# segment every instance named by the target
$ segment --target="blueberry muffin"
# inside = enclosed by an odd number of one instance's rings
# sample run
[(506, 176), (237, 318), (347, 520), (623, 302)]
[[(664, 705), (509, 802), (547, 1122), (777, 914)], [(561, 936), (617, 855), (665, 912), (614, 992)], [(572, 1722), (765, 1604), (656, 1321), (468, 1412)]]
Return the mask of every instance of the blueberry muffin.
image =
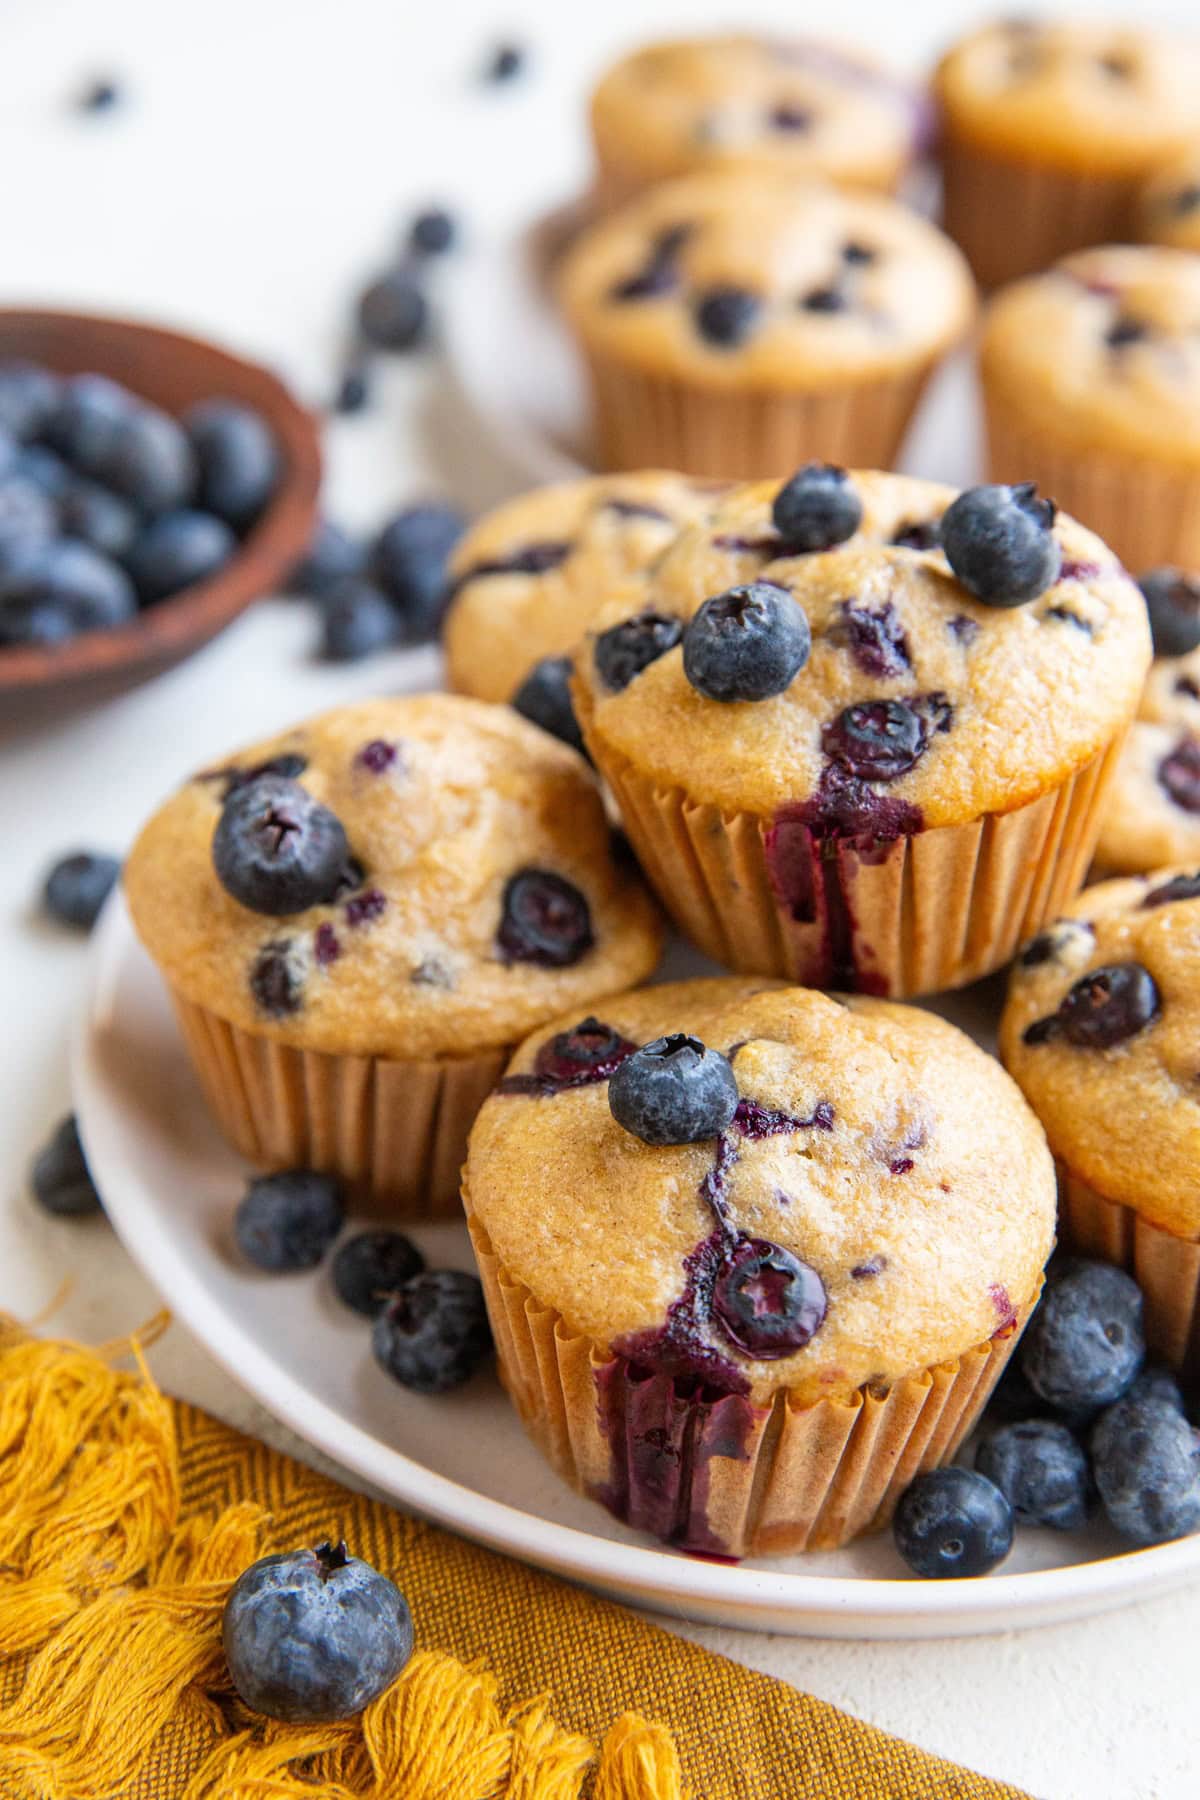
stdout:
[(450, 604), (442, 632), (448, 683), (454, 690), (489, 701), (510, 701), (535, 663), (572, 651), (600, 603), (616, 589), (637, 588), (682, 525), (703, 515), (713, 502), (714, 489), (668, 472), (644, 471), (559, 484), (517, 497), (480, 519), (460, 542), (450, 566)]
[(764, 475), (810, 454), (881, 465), (891, 463), (925, 381), (936, 363), (964, 336), (973, 316), (973, 287), (960, 254), (933, 226), (890, 199), (776, 176), (717, 171), (663, 184), (581, 232), (559, 265), (559, 293), (590, 373), (600, 462), (605, 467), (667, 466), (715, 478)]
[(902, 477), (810, 465), (788, 480), (733, 489), (705, 522), (685, 529), (662, 560), (640, 612), (617, 600), (597, 618), (576, 663), (572, 692), (589, 751), (614, 792), (641, 863), (683, 932), (727, 967), (896, 997), (937, 992), (994, 970), (1078, 889), (1094, 847), (1100, 808), (1150, 660), (1143, 599), (1104, 544), (1027, 487), (954, 491)]
[(701, 171), (733, 170), (752, 175), (816, 176), (857, 187), (893, 190), (927, 137), (929, 112), (923, 97), (877, 65), (833, 45), (808, 40), (727, 34), (654, 43), (638, 48), (611, 67), (597, 86), (591, 102), (591, 126), (597, 161), (597, 191), (601, 204), (609, 207), (658, 182)]
[(937, 70), (933, 87), (940, 114), (946, 228), (965, 251), (979, 281), (989, 287), (1041, 269), (1060, 256), (1086, 246), (1127, 240), (1133, 234), (1139, 188), (1152, 169), (1200, 131), (1200, 44), (1194, 39), (1122, 25), (1013, 18), (978, 29), (949, 51)]
[(694, 1552), (733, 1556), (838, 1544), (882, 1522), (913, 1475), (950, 1457), (980, 1410), (1037, 1295), (1054, 1232), (1055, 1174), (1041, 1129), (998, 1063), (934, 1015), (877, 1000), (836, 998), (771, 982), (725, 979), (663, 986), (605, 1001), (599, 1018), (566, 1016), (525, 1043), (473, 1128), (464, 1191), (505, 1383), (526, 1426), (560, 1473), (629, 1523)]
[(649, 974), (657, 959), (661, 936), (653, 906), (631, 873), (613, 863), (600, 793), (581, 759), (509, 710), (440, 694), (345, 705), (202, 771), (162, 806), (143, 829), (125, 866), (125, 893), (138, 935), (167, 981), (190, 1054), (216, 1119), (239, 1151), (262, 1168), (310, 1167), (336, 1173), (378, 1213), (414, 1216), (457, 1211), (458, 1174), (472, 1117), (521, 1036), (566, 1005), (582, 1007)]
[(1060, 1173), (1060, 1234), (1066, 1245), (1130, 1269), (1145, 1295), (1147, 1339), (1152, 1352), (1176, 1366), (1194, 1367), (1200, 1344), (1200, 1090), (1197, 1085), (1197, 1009), (1200, 998), (1200, 873), (1194, 865), (1099, 884), (1081, 893), (1060, 921), (1028, 943), (1014, 968), (1000, 1035), (1002, 1057), (1045, 1127)]
[(1199, 136), (1187, 149), (1170, 158), (1159, 167), (1139, 191), (1136, 207), (1136, 236), (1145, 241), (1194, 252), (1200, 250), (1200, 140)]
[(1139, 569), (1165, 563), (1200, 568), (1200, 258), (1181, 251), (1147, 246), (1118, 246), (1080, 252), (1048, 271), (1013, 285), (994, 300), (985, 317), (980, 350), (992, 478), (1032, 478), (1109, 542), (1128, 567)]

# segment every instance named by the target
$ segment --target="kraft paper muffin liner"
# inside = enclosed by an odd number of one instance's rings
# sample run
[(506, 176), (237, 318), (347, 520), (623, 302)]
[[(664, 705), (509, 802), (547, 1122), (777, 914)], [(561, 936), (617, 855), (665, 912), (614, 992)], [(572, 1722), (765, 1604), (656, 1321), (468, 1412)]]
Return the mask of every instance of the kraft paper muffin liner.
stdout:
[(1134, 1276), (1144, 1293), (1146, 1339), (1151, 1356), (1192, 1375), (1200, 1368), (1200, 1241), (1184, 1238), (1155, 1225), (1124, 1204), (1108, 1199), (1060, 1163), (1059, 1246), (1118, 1265)]
[(1010, 400), (999, 395), (994, 383), (984, 382), (990, 480), (1033, 480), (1063, 508), (1104, 539), (1128, 568), (1136, 572), (1166, 563), (1190, 569), (1200, 567), (1200, 469), (1120, 453), (1111, 446), (1078, 448), (1054, 438), (1020, 413)]
[[(629, 839), (646, 875), (680, 930), (707, 955), (738, 973), (772, 975), (817, 987), (850, 989), (900, 998), (960, 987), (1006, 964), (1023, 941), (1060, 913), (1082, 885), (1100, 828), (1103, 804), (1126, 734), (1060, 785), (1017, 810), (888, 840), (815, 838), (807, 828), (692, 802), (680, 788), (660, 789), (609, 748), (593, 730), (585, 689), (575, 683), (576, 708), (593, 758), (615, 795)], [(773, 867), (792, 873), (787, 902), (777, 888)]]
[(505, 1269), (463, 1194), (496, 1344), (501, 1378), (528, 1433), (562, 1478), (634, 1527), (698, 1553), (736, 1557), (837, 1546), (886, 1524), (900, 1495), (917, 1474), (951, 1459), (979, 1416), (1028, 1318), (1033, 1301), (1004, 1332), (957, 1358), (896, 1382), (890, 1389), (862, 1387), (849, 1398), (799, 1405), (782, 1389), (766, 1404), (700, 1390), (664, 1375), (650, 1375), (569, 1331), (558, 1312), (543, 1305)]
[(298, 1048), (236, 1026), (170, 990), (190, 1058), (216, 1122), (237, 1151), (258, 1169), (311, 1168), (339, 1176), (358, 1211), (385, 1221), (460, 1218), (459, 1176), (473, 1119), (510, 1059), (511, 1046), (457, 1059), (411, 1061), (334, 1055)]
[(722, 479), (768, 477), (815, 458), (853, 467), (890, 468), (896, 460), (904, 433), (933, 365), (931, 361), (892, 376), (819, 392), (719, 390), (648, 372), (588, 353), (596, 442), (601, 467), (610, 469), (675, 468), (689, 475)]
[(1090, 245), (1129, 241), (1136, 183), (1129, 179), (1059, 170), (1004, 158), (955, 134), (951, 123), (943, 142), (943, 196), (942, 227), (964, 252), (980, 285), (987, 289), (1047, 268), (1061, 256)]

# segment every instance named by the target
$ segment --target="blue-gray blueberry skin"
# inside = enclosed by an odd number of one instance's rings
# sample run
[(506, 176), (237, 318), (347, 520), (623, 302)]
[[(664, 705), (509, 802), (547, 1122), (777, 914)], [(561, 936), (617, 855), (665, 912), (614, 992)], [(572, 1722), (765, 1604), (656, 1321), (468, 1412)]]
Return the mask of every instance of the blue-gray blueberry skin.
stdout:
[(321, 1547), (267, 1556), (246, 1570), (232, 1588), (223, 1614), (223, 1643), (230, 1674), (238, 1695), (252, 1710), (288, 1723), (325, 1723), (355, 1716), (394, 1683), (413, 1652), (413, 1625), (407, 1601), (395, 1585), (364, 1562), (346, 1555), (343, 1547)]
[(1183, 1416), (1161, 1400), (1125, 1399), (1109, 1408), (1094, 1427), (1091, 1443), (1094, 1474), (1103, 1507), (1111, 1523), (1123, 1536), (1140, 1545), (1153, 1545), (1181, 1537), (1200, 1529), (1200, 1437)]

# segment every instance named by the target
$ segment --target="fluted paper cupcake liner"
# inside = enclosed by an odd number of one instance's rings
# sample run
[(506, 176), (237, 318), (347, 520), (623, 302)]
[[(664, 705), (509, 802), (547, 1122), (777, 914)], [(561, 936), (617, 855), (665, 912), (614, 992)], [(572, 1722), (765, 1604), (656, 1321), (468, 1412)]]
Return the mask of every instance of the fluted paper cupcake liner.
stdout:
[(980, 285), (988, 289), (1044, 269), (1065, 254), (1091, 245), (1129, 241), (1136, 184), (1123, 178), (1060, 170), (1001, 157), (955, 134), (950, 124), (943, 139), (943, 228), (964, 252)]
[[(1009, 813), (987, 815), (963, 826), (942, 826), (890, 840), (815, 838), (809, 829), (692, 802), (680, 789), (659, 789), (597, 738), (582, 684), (576, 684), (576, 708), (595, 763), (611, 786), (640, 865), (680, 930), (710, 957), (739, 973), (774, 975), (816, 987), (851, 989), (899, 998), (943, 991), (972, 982), (1007, 963), (1021, 943), (1061, 911), (1082, 885), (1099, 831), (1103, 802), (1119, 756), (1123, 738), (1045, 795)], [(789, 872), (789, 899), (782, 897), (773, 870)]]
[(1059, 1246), (1112, 1263), (1132, 1273), (1142, 1290), (1145, 1304), (1145, 1331), (1150, 1354), (1175, 1369), (1193, 1374), (1200, 1370), (1200, 1242), (1175, 1235), (1141, 1217), (1133, 1208), (1107, 1198), (1060, 1163)]
[(821, 392), (720, 390), (641, 370), (588, 354), (600, 466), (610, 469), (674, 468), (693, 476), (733, 479), (766, 478), (815, 458), (847, 466), (891, 468), (932, 364), (897, 375)]
[(647, 1372), (570, 1332), (558, 1312), (541, 1304), (500, 1262), (466, 1195), (469, 1222), (496, 1343), (501, 1377), (526, 1429), (560, 1476), (632, 1526), (696, 1553), (735, 1557), (837, 1546), (887, 1523), (902, 1492), (920, 1472), (950, 1460), (982, 1411), (1033, 1306), (1023, 1309), (1015, 1325), (954, 1359), (900, 1380), (889, 1388), (862, 1387), (849, 1398), (797, 1405), (784, 1389), (763, 1406)]
[(1172, 468), (1168, 463), (1122, 454), (1110, 445), (1073, 447), (1026, 418), (985, 382), (985, 401), (990, 479), (1007, 481), (1032, 479), (1063, 508), (1104, 539), (1127, 567), (1135, 572), (1163, 564), (1200, 568), (1200, 468)]
[(459, 1178), (472, 1122), (512, 1054), (508, 1047), (458, 1059), (408, 1061), (333, 1055), (301, 1049), (235, 1026), (172, 990), (172, 998), (190, 1058), (213, 1116), (226, 1138), (253, 1166), (266, 1171), (302, 1167), (337, 1175), (360, 1211), (384, 1221), (460, 1217)]

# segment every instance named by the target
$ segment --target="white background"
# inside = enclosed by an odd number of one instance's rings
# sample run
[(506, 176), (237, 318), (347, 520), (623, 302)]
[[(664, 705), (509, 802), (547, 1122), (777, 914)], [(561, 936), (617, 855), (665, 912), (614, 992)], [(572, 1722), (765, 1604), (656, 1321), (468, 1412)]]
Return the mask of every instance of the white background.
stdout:
[[(204, 0), (0, 0), (0, 303), (52, 301), (140, 313), (209, 333), (276, 365), (314, 402), (330, 391), (349, 297), (395, 242), (411, 205), (436, 198), (461, 210), (477, 242), (584, 178), (580, 102), (589, 72), (617, 45), (648, 32), (748, 16), (737, 5), (611, 0), (591, 9), (543, 0), (501, 14), (467, 0)], [(78, 998), (85, 949), (36, 919), (30, 903), (46, 860), (75, 843), (122, 848), (153, 803), (190, 769), (311, 709), (374, 691), (428, 685), (438, 674), (433, 652), (336, 671), (311, 661), (313, 622), (304, 606), (267, 602), (188, 666), (114, 703), (33, 722), (0, 718), (0, 1306), (31, 1318), (70, 1280), (50, 1325), (92, 1340), (116, 1334), (153, 1312), (158, 1301), (101, 1222), (72, 1227), (40, 1216), (23, 1188), (30, 1153), (67, 1103), (64, 1030)], [(947, 1644), (855, 1644), (789, 1640), (696, 1628), (693, 1636), (886, 1727), (1052, 1800), (1105, 1800), (1194, 1795), (1200, 1588), (1074, 1627)], [(327, 433), (330, 509), (362, 525), (414, 494), (447, 490), (474, 507), (499, 496), (504, 485), (432, 357), (389, 369), (373, 414)], [(913, 69), (968, 18), (951, 0), (848, 0), (835, 10), (839, 29)], [(163, 1384), (278, 1442), (285, 1436), (175, 1327), (152, 1357)], [(534, 46), (535, 70), (508, 90), (484, 90), (472, 78), (491, 45), (509, 34)], [(68, 96), (92, 75), (112, 71), (131, 91), (129, 109), (88, 121), (68, 112)], [(763, 2), (753, 18), (820, 31), (830, 14)]]

